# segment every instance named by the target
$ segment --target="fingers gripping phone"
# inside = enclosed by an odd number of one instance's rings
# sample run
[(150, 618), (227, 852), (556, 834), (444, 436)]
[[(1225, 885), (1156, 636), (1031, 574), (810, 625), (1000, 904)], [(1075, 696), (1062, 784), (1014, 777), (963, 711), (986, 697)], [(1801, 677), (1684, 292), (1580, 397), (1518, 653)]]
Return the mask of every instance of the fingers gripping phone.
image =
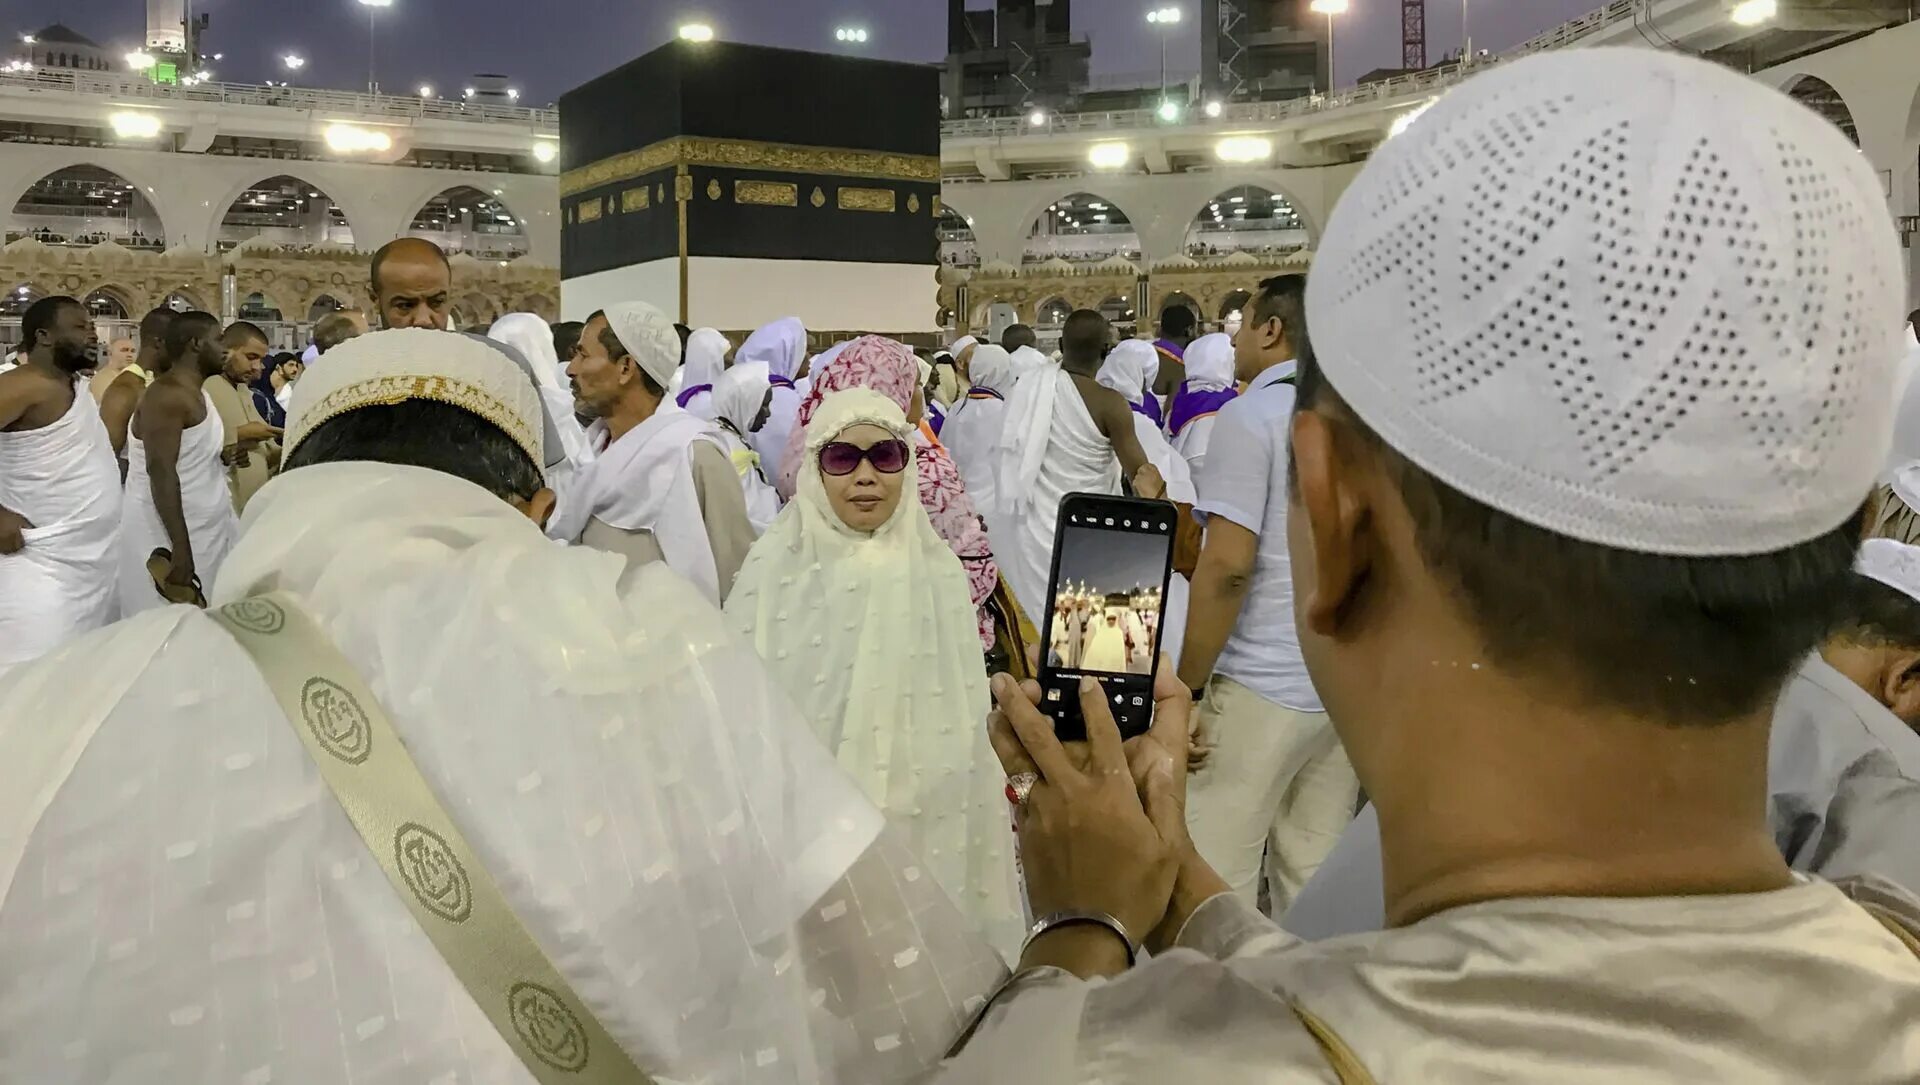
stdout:
[(1079, 684), (1083, 675), (1099, 681), (1124, 739), (1144, 734), (1151, 728), (1154, 679), (1162, 637), (1166, 596), (1172, 566), (1178, 513), (1168, 502), (1076, 493), (1061, 500), (1042, 639), (1041, 708), (1053, 721), (1062, 741), (1083, 741), (1086, 729), (1080, 710)]

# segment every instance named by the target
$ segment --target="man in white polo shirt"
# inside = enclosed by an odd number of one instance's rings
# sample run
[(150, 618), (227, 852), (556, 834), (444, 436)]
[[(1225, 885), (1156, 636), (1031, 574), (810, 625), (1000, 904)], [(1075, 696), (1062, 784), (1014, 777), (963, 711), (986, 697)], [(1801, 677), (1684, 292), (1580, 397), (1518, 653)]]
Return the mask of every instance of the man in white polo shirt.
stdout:
[(1288, 275), (1264, 281), (1235, 340), (1236, 374), (1248, 391), (1218, 412), (1209, 458), (1195, 479), (1207, 534), (1194, 577), (1179, 677), (1201, 699), (1195, 748), (1212, 752), (1191, 783), (1188, 817), (1195, 846), (1243, 900), (1257, 902), (1263, 868), (1276, 915), (1310, 878), (1352, 817), (1358, 782), (1308, 674), (1295, 628), (1287, 527), (1287, 480), (1295, 359), (1308, 349), (1304, 306), (1306, 276)]

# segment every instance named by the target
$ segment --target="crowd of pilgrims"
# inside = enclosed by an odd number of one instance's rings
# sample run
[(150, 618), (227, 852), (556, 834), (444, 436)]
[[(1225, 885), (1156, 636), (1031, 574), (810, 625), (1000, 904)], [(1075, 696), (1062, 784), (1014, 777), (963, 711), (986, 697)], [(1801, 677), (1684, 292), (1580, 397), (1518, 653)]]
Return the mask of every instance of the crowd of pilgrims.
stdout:
[[(1500, 374), (1532, 363), (1517, 335), (1453, 338), (1512, 361), (1420, 371), (1425, 339), (1364, 246), (1411, 228), (1457, 244), (1450, 228), (1370, 204), (1421, 144), (1406, 136), (1347, 195), (1312, 273), (1259, 281), (1228, 331), (1169, 307), (1154, 339), (1120, 338), (1097, 311), (1072, 312), (1052, 353), (1027, 325), (922, 351), (880, 334), (822, 343), (795, 317), (732, 338), (628, 301), (562, 325), (517, 312), (478, 335), (450, 330), (451, 266), (430, 242), (404, 238), (373, 256), (369, 308), (320, 321), (304, 354), (273, 354), (260, 327), (161, 308), (104, 346), (74, 298), (36, 301), (0, 380), (0, 763), (47, 774), (8, 786), (39, 806), (0, 813), (0, 1079), (520, 1081), (525, 1053), (469, 1007), (428, 944), (355, 919), (392, 903), (315, 833), (289, 867), (235, 898), (219, 879), (252, 869), (221, 848), (265, 808), (181, 814), (271, 753), (224, 752), (280, 711), (196, 614), (280, 590), (304, 601), (379, 698), (532, 934), (622, 1048), (665, 1080), (894, 1082), (944, 1062), (956, 1081), (1269, 1080), (1899, 1082), (1920, 1079), (1920, 906), (1897, 885), (1920, 885), (1920, 390), (1920, 341), (1835, 324), (1894, 316), (1883, 299), (1811, 318), (1792, 364), (1854, 368), (1808, 400), (1751, 338), (1737, 353), (1779, 419), (1809, 403), (1861, 414), (1760, 471), (1725, 408), (1695, 405), (1635, 426), (1687, 432), (1686, 464), (1643, 449), (1588, 477), (1553, 430)], [(1654, 85), (1699, 111), (1700, 138), (1734, 144), (1756, 110), (1849, 192), (1858, 158), (1774, 92), (1687, 60), (1630, 52), (1532, 87), (1506, 70), (1473, 82), (1495, 104), (1550, 95), (1564, 114), (1618, 110), (1586, 88)], [(1179, 523), (1170, 587), (1049, 592), (1058, 506), (1072, 492), (1169, 501)], [(1062, 747), (1035, 706), (1037, 665), (1098, 666), (1157, 674), (1155, 729), (1122, 745), (1095, 692), (1084, 696), (1091, 744)], [(1896, 279), (1875, 196), (1828, 214), (1826, 262), (1798, 260), (1781, 289), (1828, 299), (1827, 271), (1853, 260), (1848, 300)], [(1418, 161), (1437, 190), (1473, 191), (1485, 166), (1443, 150)], [(1660, 357), (1610, 356), (1606, 388), (1655, 386)], [(386, 949), (286, 949), (306, 921)], [(312, 1045), (272, 1039), (281, 1001), (321, 1023)], [(113, 791), (103, 745), (147, 792), (88, 813)], [(1494, 122), (1439, 106), (1412, 131), (1424, 134)], [(1521, 320), (1459, 296), (1451, 322)], [(290, 745), (311, 809), (338, 813)], [(1371, 369), (1365, 346), (1384, 336), (1407, 358)], [(332, 993), (301, 987), (319, 953)], [(1592, 258), (1581, 230), (1555, 266)]]

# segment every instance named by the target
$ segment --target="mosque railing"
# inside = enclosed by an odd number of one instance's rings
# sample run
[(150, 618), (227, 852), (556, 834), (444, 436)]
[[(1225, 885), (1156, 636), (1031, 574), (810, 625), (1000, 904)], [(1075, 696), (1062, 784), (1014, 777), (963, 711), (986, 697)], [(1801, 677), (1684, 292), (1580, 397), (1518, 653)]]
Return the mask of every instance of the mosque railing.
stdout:
[(506, 124), (558, 132), (558, 111), (525, 107), (419, 97), (335, 91), (323, 89), (215, 82), (163, 84), (124, 74), (38, 69), (31, 72), (0, 72), (0, 89), (19, 88), (29, 93), (112, 99), (132, 103), (143, 101), (187, 105), (216, 103), (289, 109), (343, 115), (343, 119), (359, 117)]

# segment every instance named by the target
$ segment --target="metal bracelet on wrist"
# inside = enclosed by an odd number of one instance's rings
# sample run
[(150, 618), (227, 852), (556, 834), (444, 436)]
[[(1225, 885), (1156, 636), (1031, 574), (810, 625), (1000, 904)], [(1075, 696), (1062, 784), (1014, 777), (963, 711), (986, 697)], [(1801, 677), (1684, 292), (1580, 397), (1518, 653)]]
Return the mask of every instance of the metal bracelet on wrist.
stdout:
[(1022, 956), (1041, 937), (1054, 930), (1074, 925), (1098, 925), (1108, 929), (1120, 939), (1127, 951), (1127, 964), (1130, 969), (1136, 962), (1141, 948), (1118, 919), (1104, 912), (1073, 910), (1061, 910), (1039, 917), (1030, 928), (1022, 948)]

